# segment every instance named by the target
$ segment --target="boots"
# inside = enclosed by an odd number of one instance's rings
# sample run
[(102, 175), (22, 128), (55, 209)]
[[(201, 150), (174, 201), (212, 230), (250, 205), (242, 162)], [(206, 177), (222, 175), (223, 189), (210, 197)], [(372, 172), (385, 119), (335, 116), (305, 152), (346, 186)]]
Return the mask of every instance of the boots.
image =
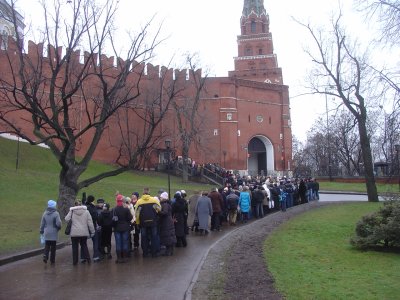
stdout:
[(122, 252), (120, 251), (115, 252), (117, 253), (117, 258), (115, 262), (118, 263), (122, 263)]
[(111, 247), (107, 246), (106, 249), (107, 249), (106, 254), (107, 259), (112, 259), (111, 251)]
[(124, 252), (126, 251), (122, 252), (121, 263), (126, 263), (128, 260), (128, 252)]

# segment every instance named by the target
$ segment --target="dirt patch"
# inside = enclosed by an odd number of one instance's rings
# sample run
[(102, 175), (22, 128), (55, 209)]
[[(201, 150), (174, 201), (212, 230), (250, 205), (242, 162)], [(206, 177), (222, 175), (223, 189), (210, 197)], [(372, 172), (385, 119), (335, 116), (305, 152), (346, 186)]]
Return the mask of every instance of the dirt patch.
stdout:
[(212, 248), (208, 254), (200, 271), (196, 282), (191, 292), (191, 299), (198, 300), (203, 299), (269, 299), (273, 300), (278, 299), (283, 299), (282, 295), (275, 290), (273, 277), (269, 273), (263, 257), (263, 241), (281, 224), (294, 216), (301, 214), (309, 210), (328, 205), (333, 204), (328, 202), (311, 202), (313, 203), (293, 207), (285, 212), (278, 212), (270, 214), (259, 220), (254, 221), (245, 226), (241, 226), (229, 234)]

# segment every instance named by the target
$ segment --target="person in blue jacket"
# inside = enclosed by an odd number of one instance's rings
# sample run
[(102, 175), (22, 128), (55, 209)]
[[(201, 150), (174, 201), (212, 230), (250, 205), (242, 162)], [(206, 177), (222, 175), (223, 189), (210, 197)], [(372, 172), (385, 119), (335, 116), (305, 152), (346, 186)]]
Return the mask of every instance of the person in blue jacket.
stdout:
[(239, 205), (242, 216), (242, 221), (245, 223), (247, 223), (249, 216), (250, 209), (251, 205), (251, 197), (250, 193), (249, 188), (248, 186), (244, 186), (242, 192), (240, 192), (239, 201)]
[(60, 216), (56, 208), (56, 201), (50, 199), (47, 204), (47, 208), (42, 217), (40, 227), (40, 232), (43, 236), (45, 241), (45, 245), (43, 258), (43, 262), (47, 263), (49, 256), (50, 251), (50, 262), (52, 265), (55, 263), (56, 249), (56, 243), (58, 239), (58, 232), (61, 228), (61, 221)]

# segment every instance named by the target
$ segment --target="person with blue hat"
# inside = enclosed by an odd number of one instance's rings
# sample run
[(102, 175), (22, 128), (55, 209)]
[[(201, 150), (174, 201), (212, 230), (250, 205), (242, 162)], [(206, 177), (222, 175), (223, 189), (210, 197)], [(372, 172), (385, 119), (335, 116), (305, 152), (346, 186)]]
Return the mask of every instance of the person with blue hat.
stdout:
[(43, 262), (46, 264), (49, 258), (49, 252), (50, 254), (50, 262), (53, 266), (55, 263), (56, 249), (56, 245), (58, 238), (58, 232), (61, 228), (61, 221), (60, 216), (56, 208), (58, 204), (53, 200), (49, 200), (47, 203), (47, 208), (43, 214), (41, 221), (40, 230), (40, 234), (43, 236), (45, 243), (44, 253), (43, 258)]

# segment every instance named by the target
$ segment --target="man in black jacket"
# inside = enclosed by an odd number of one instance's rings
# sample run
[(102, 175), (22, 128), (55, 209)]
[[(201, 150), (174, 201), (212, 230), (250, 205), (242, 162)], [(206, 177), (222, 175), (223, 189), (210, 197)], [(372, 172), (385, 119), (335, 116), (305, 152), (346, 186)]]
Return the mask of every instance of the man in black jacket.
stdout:
[(98, 212), (96, 207), (94, 204), (95, 197), (93, 195), (89, 195), (87, 198), (86, 203), (87, 209), (89, 212), (92, 218), (93, 224), (95, 229), (95, 233), (93, 237), (90, 239), (92, 239), (93, 247), (93, 262), (97, 262), (100, 261), (99, 241), (100, 237), (100, 233), (98, 229), (98, 225), (97, 221), (98, 217)]

